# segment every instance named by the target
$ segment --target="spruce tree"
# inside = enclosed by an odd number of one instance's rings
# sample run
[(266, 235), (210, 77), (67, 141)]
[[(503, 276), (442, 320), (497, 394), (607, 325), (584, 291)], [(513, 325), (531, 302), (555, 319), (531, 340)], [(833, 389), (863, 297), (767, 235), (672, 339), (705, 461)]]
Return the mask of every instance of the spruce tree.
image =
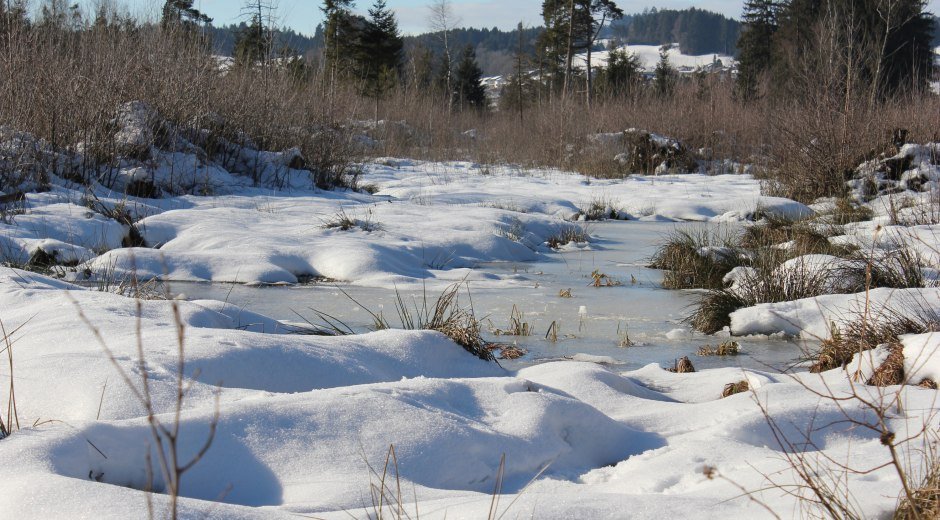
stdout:
[(659, 51), (660, 58), (655, 69), (655, 73), (653, 82), (654, 90), (659, 97), (669, 97), (673, 94), (675, 81), (675, 72), (670, 64), (668, 55), (669, 45), (663, 45)]
[(739, 55), (738, 74), (736, 81), (736, 94), (741, 100), (748, 102), (758, 97), (760, 79), (769, 69), (772, 62), (773, 50), (773, 37), (777, 30), (777, 15), (778, 5), (775, 0), (746, 0), (742, 19), (744, 26), (738, 42)]
[(250, 66), (267, 59), (270, 51), (272, 40), (269, 31), (263, 26), (263, 22), (258, 15), (253, 15), (248, 25), (243, 27), (237, 32), (234, 51), (235, 63), (240, 66)]
[(606, 68), (599, 70), (597, 82), (598, 91), (612, 98), (624, 98), (634, 94), (641, 82), (641, 66), (637, 56), (624, 50), (613, 50), (609, 54)]
[(375, 101), (375, 118), (378, 118), (378, 101), (399, 82), (404, 44), (393, 12), (387, 8), (385, 0), (376, 0), (373, 7), (369, 9), (369, 18), (366, 22), (358, 41), (355, 55), (357, 78), (361, 93)]
[(467, 45), (465, 48), (455, 73), (456, 90), (455, 95), (458, 107), (462, 110), (470, 108), (483, 111), (487, 106), (486, 91), (482, 83), (482, 71), (476, 60), (476, 53), (471, 45)]
[[(867, 98), (872, 104), (899, 94), (925, 89), (933, 69), (932, 35), (934, 30), (934, 22), (922, 0), (789, 0), (778, 9), (778, 29), (774, 36), (774, 53), (785, 58), (775, 60), (774, 80), (782, 85), (781, 95), (793, 96), (813, 86), (812, 78), (817, 70), (842, 79), (832, 82), (847, 97)], [(810, 78), (801, 83), (793, 78)]]
[(332, 93), (336, 83), (349, 72), (354, 48), (358, 37), (358, 28), (351, 11), (355, 4), (352, 0), (324, 0), (321, 10), (325, 16), (324, 39), (324, 49), (326, 69)]

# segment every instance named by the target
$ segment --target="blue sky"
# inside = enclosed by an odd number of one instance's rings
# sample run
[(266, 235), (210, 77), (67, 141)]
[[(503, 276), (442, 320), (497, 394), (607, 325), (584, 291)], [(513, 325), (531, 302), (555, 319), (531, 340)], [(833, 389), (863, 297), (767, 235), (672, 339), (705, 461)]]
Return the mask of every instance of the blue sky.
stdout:
[[(460, 26), (513, 28), (521, 21), (527, 26), (539, 25), (542, 0), (451, 0), (455, 11), (461, 21)], [(318, 0), (274, 0), (277, 6), (277, 17), (280, 24), (289, 26), (300, 32), (311, 34), (322, 18), (319, 8), (322, 2)], [(628, 13), (641, 12), (645, 7), (674, 8), (698, 7), (722, 13), (735, 18), (739, 17), (743, 0), (687, 0), (629, 1), (621, 0), (618, 4)], [(428, 30), (428, 0), (386, 0), (389, 7), (395, 10), (402, 30), (407, 33), (420, 33)], [(215, 19), (216, 24), (226, 24), (238, 21), (243, 0), (195, 0), (196, 6)], [(133, 9), (154, 14), (163, 2), (159, 0), (127, 0)], [(940, 12), (940, 0), (930, 0), (927, 9), (935, 13)], [(358, 0), (356, 4), (359, 11), (364, 12), (374, 0)]]

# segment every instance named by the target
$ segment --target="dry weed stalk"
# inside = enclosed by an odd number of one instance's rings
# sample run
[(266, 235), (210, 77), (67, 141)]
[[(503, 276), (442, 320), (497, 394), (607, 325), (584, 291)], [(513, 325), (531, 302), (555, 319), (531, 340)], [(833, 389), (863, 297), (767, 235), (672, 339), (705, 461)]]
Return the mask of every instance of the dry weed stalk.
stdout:
[[(401, 330), (432, 330), (441, 332), (470, 353), (483, 360), (490, 361), (495, 359), (482, 336), (480, 322), (475, 316), (472, 305), (468, 308), (462, 307), (459, 302), (459, 290), (467, 282), (458, 282), (449, 286), (435, 299), (431, 302), (425, 286), (420, 303), (414, 296), (410, 306), (397, 288), (395, 305)], [(352, 335), (356, 332), (345, 322), (326, 313), (312, 309), (325, 326), (317, 325), (297, 314), (316, 330), (339, 335)], [(372, 317), (374, 330), (382, 330), (393, 328), (381, 311), (377, 313), (361, 303), (340, 287), (335, 286), (343, 295), (365, 311)], [(469, 297), (469, 284), (467, 287)]]
[[(175, 403), (168, 420), (157, 414), (151, 391), (143, 339), (142, 321), (143, 301), (136, 298), (136, 336), (137, 358), (135, 370), (129, 370), (120, 363), (115, 353), (109, 346), (101, 330), (89, 320), (77, 300), (67, 293), (67, 297), (72, 301), (81, 320), (92, 333), (111, 363), (135, 398), (145, 409), (153, 448), (156, 452), (157, 466), (166, 488), (165, 492), (169, 499), (169, 518), (176, 520), (179, 514), (178, 507), (182, 477), (204, 458), (215, 439), (220, 416), (219, 391), (216, 391), (214, 410), (205, 439), (192, 456), (183, 459), (180, 448), (180, 440), (183, 405), (191, 385), (187, 380), (185, 354), (185, 326), (176, 301), (170, 302), (176, 334), (176, 342)], [(148, 466), (147, 505), (150, 519), (155, 517), (151, 494), (154, 483), (151, 452), (148, 448), (146, 457)]]
[(13, 335), (23, 327), (25, 323), (8, 332), (1, 319), (0, 321), (0, 333), (2, 333), (2, 349), (0, 349), (0, 353), (6, 353), (9, 371), (9, 384), (7, 394), (7, 403), (5, 415), (0, 414), (0, 440), (11, 435), (15, 428), (17, 431), (20, 427), (19, 419), (17, 411), (14, 378)]

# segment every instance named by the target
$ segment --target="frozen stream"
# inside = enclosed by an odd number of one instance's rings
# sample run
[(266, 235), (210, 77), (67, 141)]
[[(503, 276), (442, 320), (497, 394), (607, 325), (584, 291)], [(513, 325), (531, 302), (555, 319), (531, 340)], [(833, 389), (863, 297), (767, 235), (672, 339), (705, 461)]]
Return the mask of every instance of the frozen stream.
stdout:
[[(716, 345), (726, 339), (691, 333), (684, 321), (697, 297), (696, 291), (673, 291), (660, 288), (661, 272), (644, 267), (660, 239), (677, 225), (669, 222), (600, 222), (589, 227), (594, 240), (589, 249), (545, 255), (541, 261), (529, 263), (504, 263), (480, 265), (477, 269), (509, 279), (508, 283), (469, 282), (469, 290), (476, 316), (483, 318), (484, 329), (508, 329), (513, 306), (517, 307), (533, 331), (530, 336), (486, 336), (501, 343), (516, 343), (530, 352), (517, 361), (500, 361), (504, 366), (517, 367), (567, 357), (613, 363), (631, 370), (653, 362), (670, 366), (676, 358), (688, 355), (697, 369), (738, 365), (749, 368), (787, 368), (800, 354), (800, 345), (788, 340), (760, 338), (739, 339), (743, 353), (735, 357), (699, 357), (694, 354), (701, 345)], [(334, 316), (357, 330), (368, 330), (373, 317), (329, 284), (280, 287), (261, 287), (227, 284), (174, 283), (171, 289), (189, 299), (217, 299), (280, 320), (299, 322), (298, 313), (316, 323), (314, 309)], [(394, 290), (343, 285), (343, 290), (373, 311), (382, 312), (393, 326), (397, 325)], [(591, 288), (591, 273), (596, 269), (622, 283), (614, 287)], [(422, 290), (409, 288), (400, 291), (409, 303), (413, 297), (421, 304)], [(557, 343), (544, 338), (553, 321), (558, 327)], [(427, 289), (429, 300), (440, 294), (440, 282)], [(620, 348), (623, 330), (635, 345)], [(571, 289), (571, 298), (559, 297), (560, 290)], [(467, 288), (461, 290), (461, 304), (467, 304)], [(677, 224), (681, 226), (700, 226), (704, 224)]]

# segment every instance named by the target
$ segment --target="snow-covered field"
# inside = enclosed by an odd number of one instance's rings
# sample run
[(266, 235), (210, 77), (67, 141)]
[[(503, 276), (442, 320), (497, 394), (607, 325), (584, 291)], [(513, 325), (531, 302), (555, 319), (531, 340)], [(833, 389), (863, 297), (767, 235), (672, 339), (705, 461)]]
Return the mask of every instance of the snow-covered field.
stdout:
[[(719, 60), (722, 67), (733, 67), (736, 61), (733, 57), (720, 54), (711, 54), (696, 56), (684, 54), (678, 46), (674, 45), (668, 49), (667, 53), (670, 65), (678, 70), (693, 70), (700, 67), (709, 67)], [(622, 45), (616, 50), (623, 51), (638, 57), (641, 69), (648, 72), (654, 71), (660, 59), (660, 46), (654, 45)], [(592, 52), (592, 66), (605, 67), (611, 51)], [(586, 67), (586, 53), (576, 54), (573, 62), (576, 67)]]
[[(212, 445), (180, 480), (180, 514), (186, 518), (359, 518), (373, 513), (373, 486), (379, 486), (389, 446), (396, 447), (383, 512), (399, 518), (397, 500), (409, 518), (762, 518), (799, 516), (803, 510), (787, 489), (768, 487), (769, 481), (788, 486), (795, 478), (765, 417), (765, 410), (790, 440), (802, 443), (812, 460), (880, 470), (844, 476), (860, 511), (873, 518), (891, 514), (901, 488), (878, 434), (843, 419), (870, 420), (871, 413), (856, 403), (821, 399), (817, 393), (885, 392), (855, 384), (848, 371), (789, 375), (730, 366), (693, 373), (670, 373), (656, 363), (627, 371), (595, 355), (513, 368), (479, 360), (438, 332), (391, 330), (337, 337), (298, 335), (279, 321), (218, 301), (141, 301), (17, 269), (0, 269), (0, 317), (12, 346), (19, 431), (0, 441), (0, 492), (5, 517), (15, 518), (146, 518), (149, 495), (160, 517), (170, 503), (150, 422), (178, 428), (180, 465), (186, 465), (209, 437)], [(618, 217), (652, 221), (742, 222), (757, 211), (795, 217), (813, 211), (793, 201), (760, 196), (759, 182), (746, 175), (633, 177), (605, 182), (558, 171), (521, 171), (468, 164), (385, 159), (368, 164), (362, 183), (374, 185), (376, 194), (295, 190), (287, 195), (241, 186), (214, 197), (181, 196), (127, 202), (146, 247), (121, 248), (130, 228), (81, 203), (85, 194), (61, 182), (45, 193), (28, 195), (24, 209), (0, 224), (0, 251), (21, 262), (42, 252), (77, 265), (59, 272), (72, 281), (131, 273), (173, 280), (274, 284), (326, 278), (361, 287), (441, 286), (459, 280), (494, 289), (520, 284), (520, 277), (476, 267), (494, 262), (523, 263), (558, 256), (544, 243), (595, 206)], [(901, 438), (935, 419), (936, 391), (917, 387), (895, 387), (902, 412), (887, 415), (887, 426)], [(781, 312), (745, 310), (748, 333), (776, 333), (780, 322), (760, 328), (755, 323)], [(904, 344), (928, 357), (939, 342), (931, 335), (907, 337)], [(870, 373), (881, 351), (858, 358), (852, 368)], [(727, 384), (746, 380), (752, 391), (721, 398)], [(102, 189), (96, 195), (105, 206), (121, 203)], [(567, 246), (586, 251), (605, 247), (603, 242)], [(904, 451), (916, 466), (922, 453)], [(0, 383), (9, 382), (9, 368), (2, 367)], [(178, 406), (179, 383), (187, 395)], [(809, 440), (799, 435), (814, 424)]]

